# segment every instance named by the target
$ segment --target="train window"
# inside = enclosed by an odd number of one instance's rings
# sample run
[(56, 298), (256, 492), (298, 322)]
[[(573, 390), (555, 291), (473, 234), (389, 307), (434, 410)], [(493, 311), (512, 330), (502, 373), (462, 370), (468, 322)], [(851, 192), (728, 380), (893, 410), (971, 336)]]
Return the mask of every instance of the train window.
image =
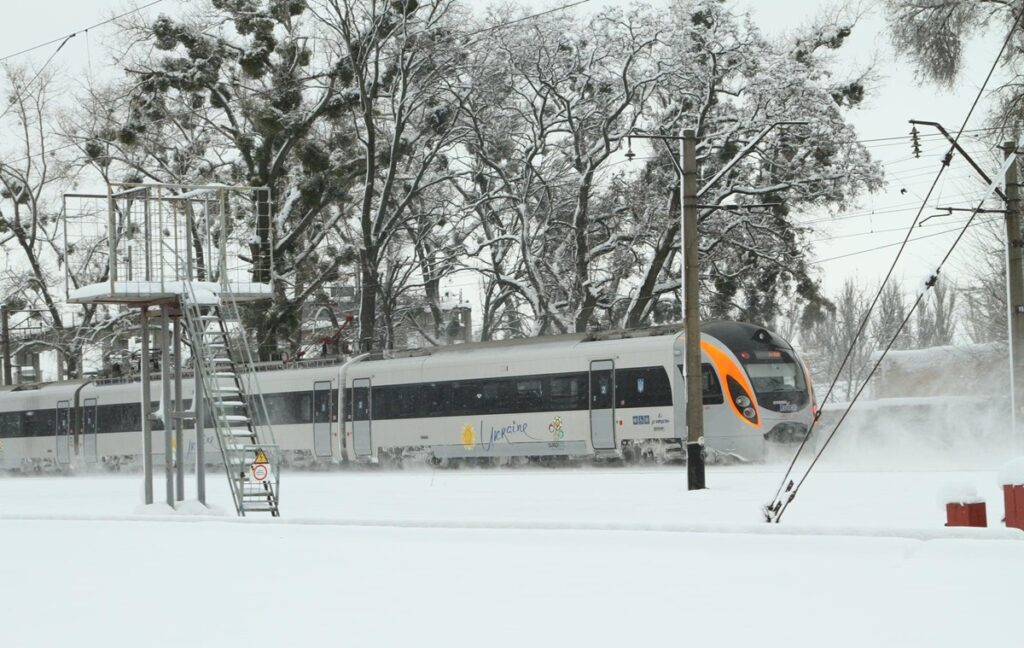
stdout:
[(326, 423), (331, 421), (333, 411), (331, 396), (330, 383), (326, 381), (314, 383), (313, 400), (314, 409), (313, 414), (313, 421), (319, 423)]
[[(137, 431), (142, 429), (142, 409), (140, 405), (136, 404), (126, 404), (121, 406), (120, 405), (121, 425), (122, 431)], [(156, 411), (156, 407), (151, 406), (150, 411)]]
[[(283, 422), (284, 414), (284, 409), (286, 405), (280, 394), (264, 394), (263, 401), (266, 408), (267, 415), (271, 424), (278, 424)], [(263, 415), (259, 412), (260, 408), (256, 408), (256, 417), (258, 424), (263, 424)]]
[(0, 438), (9, 438), (21, 436), (20, 427), (20, 417), (19, 413), (11, 412), (0, 414)]
[[(274, 420), (273, 400), (267, 395), (263, 395), (262, 402), (262, 406), (258, 399), (250, 399), (250, 413), (256, 425), (261, 425), (272, 424), (276, 421)], [(263, 410), (264, 406), (266, 409), (266, 417), (264, 417)]]
[(419, 396), (415, 386), (388, 386), (374, 387), (372, 400), (373, 418), (378, 419), (412, 418), (418, 416), (419, 404)]
[[(400, 386), (390, 386), (381, 388), (382, 397), (386, 399), (384, 410), (385, 418), (401, 418), (405, 417), (410, 409), (410, 403), (407, 402), (407, 395), (412, 398), (413, 394), (408, 394), (408, 390)], [(376, 400), (377, 396), (377, 389), (374, 387), (374, 392), (373, 407), (375, 411), (378, 409)], [(378, 418), (375, 413), (374, 418)]]
[(313, 417), (313, 401), (312, 394), (307, 392), (292, 394), (294, 401), (294, 405), (295, 423), (312, 423)]
[(267, 408), (267, 414), (270, 419), (270, 423), (282, 425), (292, 423), (294, 416), (290, 395), (283, 393), (279, 394), (264, 395), (264, 402)]
[(516, 411), (528, 411), (541, 408), (543, 404), (543, 391), (542, 387), (543, 383), (540, 379), (530, 379), (526, 380), (515, 380), (515, 386), (514, 407)]
[(801, 369), (788, 354), (773, 352), (779, 355), (778, 359), (770, 360), (761, 360), (744, 363), (755, 393), (760, 394), (775, 392), (785, 392), (796, 391), (805, 389), (803, 374)]
[(666, 371), (663, 367), (648, 367), (644, 368), (619, 369), (616, 373), (616, 398), (618, 407), (649, 407), (668, 406), (672, 405), (671, 394), (671, 388)]
[(360, 387), (352, 389), (352, 417), (354, 421), (360, 421), (369, 420), (370, 408), (370, 389), (367, 387)]
[(588, 393), (587, 374), (575, 374), (566, 376), (552, 376), (549, 380), (549, 401), (552, 410), (572, 410), (587, 409)]
[(433, 383), (419, 385), (414, 387), (418, 392), (420, 401), (417, 409), (419, 416), (430, 417), (446, 416), (449, 412), (449, 392), (443, 384)]
[(373, 386), (372, 413), (372, 418), (376, 420), (391, 418), (391, 408), (393, 397), (393, 388), (385, 386)]
[(480, 390), (481, 394), (480, 413), (486, 414), (507, 413), (516, 411), (515, 387), (512, 380), (498, 380), (485, 382)]
[(480, 411), (481, 403), (483, 396), (480, 383), (472, 382), (455, 382), (451, 384), (452, 388), (452, 411), (455, 415), (476, 413)]
[(702, 379), (703, 401), (704, 405), (723, 404), (724, 398), (720, 382), (713, 368), (710, 364), (702, 364)]
[(26, 436), (54, 436), (55, 414), (55, 410), (37, 410), (24, 412), (24, 424), (23, 426)]

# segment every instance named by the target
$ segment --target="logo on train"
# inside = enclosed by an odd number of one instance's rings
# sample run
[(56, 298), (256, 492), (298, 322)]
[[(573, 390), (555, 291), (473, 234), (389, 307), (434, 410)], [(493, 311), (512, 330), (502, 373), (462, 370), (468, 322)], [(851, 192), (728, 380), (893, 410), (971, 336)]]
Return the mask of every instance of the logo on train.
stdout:
[(562, 425), (562, 419), (558, 416), (556, 416), (549, 425), (548, 428), (553, 440), (557, 441), (563, 439), (565, 435), (565, 432)]
[(468, 423), (463, 426), (461, 435), (463, 447), (467, 450), (473, 450), (475, 443), (475, 431), (472, 425)]

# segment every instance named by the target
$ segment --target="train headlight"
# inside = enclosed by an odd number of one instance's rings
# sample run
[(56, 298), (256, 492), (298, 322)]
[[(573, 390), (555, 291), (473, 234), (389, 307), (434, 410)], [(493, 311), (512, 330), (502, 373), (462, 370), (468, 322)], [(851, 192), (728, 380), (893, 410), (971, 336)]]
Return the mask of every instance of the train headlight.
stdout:
[(726, 376), (726, 381), (729, 392), (732, 399), (732, 405), (736, 416), (742, 420), (755, 426), (759, 426), (760, 424), (758, 413), (751, 394), (732, 376)]

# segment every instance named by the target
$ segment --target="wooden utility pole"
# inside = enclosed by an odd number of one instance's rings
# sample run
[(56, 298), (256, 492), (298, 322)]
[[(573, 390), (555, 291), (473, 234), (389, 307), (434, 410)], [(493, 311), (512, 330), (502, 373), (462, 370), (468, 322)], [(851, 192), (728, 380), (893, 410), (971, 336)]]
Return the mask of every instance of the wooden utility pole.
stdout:
[[(1007, 279), (1011, 376), (1011, 400), (1013, 430), (1016, 444), (1024, 412), (1024, 239), (1022, 239), (1019, 186), (1017, 162), (1008, 165), (1005, 172), (1006, 237), (1007, 255)], [(1005, 142), (1002, 148), (1005, 160), (1016, 155), (1016, 142)]]
[(701, 352), (700, 341), (698, 231), (696, 136), (694, 129), (683, 130), (681, 143), (682, 193), (681, 225), (683, 262), (683, 315), (685, 335), (686, 410), (688, 490), (705, 489), (705, 478), (703, 420), (703, 384), (701, 372)]
[[(680, 176), (680, 228), (683, 265), (681, 276), (682, 300), (682, 313), (685, 337), (683, 366), (686, 400), (688, 490), (697, 490), (706, 488), (704, 455), (703, 396), (703, 383), (700, 338), (699, 289), (699, 252), (697, 224), (699, 208), (698, 199), (710, 189), (751, 152), (774, 128), (785, 125), (805, 125), (804, 121), (781, 121), (766, 126), (750, 141), (701, 188), (697, 187), (696, 134), (693, 129), (685, 129), (681, 137), (646, 133), (629, 133), (628, 138), (661, 140), (666, 143), (671, 140), (680, 140), (679, 160), (675, 163)], [(634, 157), (631, 148), (626, 154), (627, 161)], [(722, 205), (715, 205), (708, 208), (721, 209)]]

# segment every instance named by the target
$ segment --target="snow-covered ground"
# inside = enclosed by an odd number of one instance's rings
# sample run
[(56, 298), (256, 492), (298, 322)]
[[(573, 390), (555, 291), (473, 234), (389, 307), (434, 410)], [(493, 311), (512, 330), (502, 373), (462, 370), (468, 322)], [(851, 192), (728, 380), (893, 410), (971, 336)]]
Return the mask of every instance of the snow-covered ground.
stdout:
[[(1024, 638), (1018, 619), (1024, 581), (1024, 533), (1000, 528), (1002, 509), (994, 466), (969, 472), (848, 470), (833, 462), (814, 473), (780, 526), (760, 522), (760, 506), (773, 495), (782, 465), (711, 467), (707, 492), (686, 493), (684, 468), (539, 470), (376, 471), (286, 474), (282, 480), (282, 519), (172, 516), (158, 507), (139, 509), (141, 476), (0, 478), (0, 634), (3, 646), (205, 646), (209, 645), (496, 646), (1022, 646)], [(991, 530), (946, 529), (937, 496), (951, 481), (974, 485), (988, 501)], [(222, 474), (209, 475), (210, 500), (227, 509), (227, 487)]]

